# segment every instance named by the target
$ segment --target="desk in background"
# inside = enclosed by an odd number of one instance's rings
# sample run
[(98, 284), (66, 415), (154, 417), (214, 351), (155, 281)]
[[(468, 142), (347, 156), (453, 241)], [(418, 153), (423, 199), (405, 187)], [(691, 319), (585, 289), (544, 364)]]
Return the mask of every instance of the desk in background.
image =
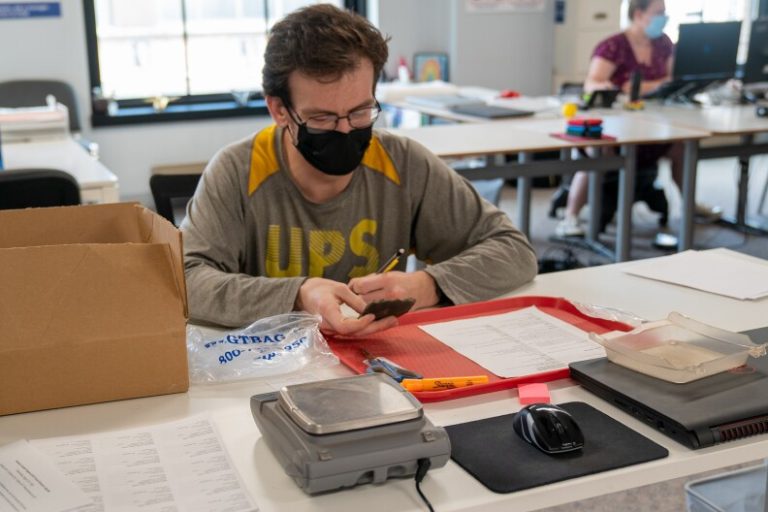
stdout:
[(81, 202), (86, 203), (104, 203), (119, 202), (118, 178), (98, 160), (92, 156), (74, 139), (67, 137), (62, 138), (46, 139), (24, 142), (5, 143), (1, 146), (5, 170), (36, 168), (58, 169), (70, 173), (80, 185), (81, 193)]
[[(649, 103), (644, 111), (638, 113), (637, 117), (655, 121), (661, 121), (682, 127), (692, 127), (710, 132), (712, 137), (735, 136), (740, 137), (740, 143), (714, 146), (701, 148), (698, 152), (698, 159), (735, 157), (739, 159), (740, 169), (736, 210), (734, 219), (724, 219), (726, 223), (740, 230), (757, 234), (768, 234), (765, 226), (750, 222), (746, 213), (749, 182), (749, 158), (754, 155), (768, 154), (768, 143), (755, 143), (755, 135), (768, 132), (768, 119), (756, 117), (754, 105), (731, 105), (710, 107), (666, 106)], [(695, 176), (691, 186), (695, 189)]]
[[(518, 166), (518, 172), (486, 172), (480, 177), (477, 169), (458, 171), (470, 179), (501, 177), (518, 179), (518, 226), (525, 234), (529, 235), (531, 177), (572, 173), (578, 170), (597, 171), (621, 169), (619, 185), (619, 199), (617, 211), (617, 240), (615, 254), (616, 262), (629, 260), (631, 217), (634, 190), (636, 146), (640, 144), (657, 144), (679, 142), (684, 144), (682, 208), (678, 249), (682, 251), (691, 248), (693, 243), (693, 220), (695, 200), (695, 182), (700, 140), (711, 136), (709, 131), (694, 124), (686, 125), (672, 123), (663, 117), (644, 118), (616, 109), (595, 112), (604, 119), (604, 133), (616, 137), (616, 142), (588, 141), (570, 144), (550, 136), (549, 144), (542, 142), (534, 148), (527, 148), (513, 141), (508, 141), (507, 153), (520, 151), (525, 163), (534, 163), (524, 153), (546, 150), (539, 147), (548, 146), (550, 150), (560, 150), (561, 162), (547, 161), (539, 162), (539, 168), (549, 170), (530, 175)], [(543, 136), (564, 131), (565, 121), (552, 106), (552, 98), (494, 99), (489, 104), (523, 109), (523, 101), (529, 101), (537, 112), (533, 117), (494, 121), (455, 113), (446, 108), (427, 107), (401, 102), (394, 104), (399, 108), (411, 108), (434, 118), (438, 117), (457, 122), (481, 125), (506, 123), (517, 126), (518, 131), (531, 131)], [(568, 162), (571, 148), (584, 148), (598, 146), (621, 146), (625, 159), (618, 161), (605, 156)], [(587, 238), (591, 244), (597, 244), (601, 196), (595, 172), (590, 172), (590, 227)], [(472, 137), (468, 130), (462, 148), (467, 149), (467, 145), (478, 141), (480, 136)], [(399, 132), (419, 140), (413, 129)], [(436, 143), (435, 148), (426, 146), (440, 156), (451, 156), (435, 151), (443, 147)], [(485, 170), (500, 169), (494, 165)], [(484, 129), (483, 136), (491, 129)], [(498, 126), (496, 130), (507, 130)], [(582, 114), (588, 116), (590, 111)]]
[[(237, 383), (191, 387), (189, 393), (130, 400), (0, 417), (0, 445), (21, 439), (88, 434), (151, 425), (184, 418), (203, 412), (210, 412), (220, 431), (224, 442), (247, 488), (262, 511), (330, 512), (395, 510), (421, 512), (424, 508), (415, 491), (413, 479), (391, 480), (383, 485), (364, 485), (338, 492), (311, 497), (304, 494), (283, 471), (268, 449), (255, 426), (249, 407), (250, 395), (275, 390), (264, 379)], [(568, 378), (550, 383), (553, 402), (584, 401), (669, 449), (669, 457), (647, 463), (578, 478), (510, 494), (496, 494), (489, 491), (451, 460), (446, 467), (429, 472), (421, 487), (438, 511), (526, 511), (580, 500), (761, 459), (768, 457), (768, 435), (755, 436), (696, 451), (690, 450), (584, 390)], [(652, 320), (663, 318), (671, 311), (676, 311), (730, 330), (739, 331), (765, 326), (768, 315), (768, 300), (741, 301), (625, 274), (622, 270), (626, 263), (542, 275), (513, 293), (517, 296), (534, 295), (560, 296), (582, 303), (615, 307)], [(425, 404), (425, 412), (435, 424), (448, 425), (511, 413), (520, 409), (516, 389), (450, 401)], [(350, 375), (349, 371), (341, 366), (314, 373), (318, 379)]]
[[(417, 141), (441, 158), (453, 158), (518, 153), (518, 162), (456, 171), (469, 179), (518, 178), (518, 228), (528, 236), (530, 232), (530, 211), (531, 181), (533, 177), (572, 173), (578, 170), (606, 171), (620, 169), (617, 226), (616, 261), (627, 261), (630, 257), (631, 231), (631, 207), (633, 203), (636, 165), (636, 147), (641, 144), (682, 142), (686, 147), (685, 174), (690, 181), (696, 170), (698, 141), (710, 135), (705, 131), (674, 126), (670, 124), (611, 114), (603, 117), (605, 133), (610, 134), (616, 140), (599, 140), (567, 141), (550, 135), (564, 132), (565, 123), (563, 119), (540, 118), (433, 126), (391, 131)], [(570, 160), (571, 149), (589, 147), (619, 147), (623, 156), (601, 154), (593, 158)], [(681, 217), (681, 232), (692, 233), (694, 188), (690, 187), (686, 189), (690, 209)], [(532, 153), (559, 150), (561, 160), (533, 160)], [(690, 249), (692, 236), (681, 238), (680, 250)]]

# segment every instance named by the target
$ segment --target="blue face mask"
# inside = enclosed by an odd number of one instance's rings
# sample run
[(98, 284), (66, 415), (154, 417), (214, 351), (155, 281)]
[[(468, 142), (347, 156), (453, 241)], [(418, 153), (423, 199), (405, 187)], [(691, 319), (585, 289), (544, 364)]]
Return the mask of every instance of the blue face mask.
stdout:
[(656, 39), (660, 37), (663, 33), (664, 28), (669, 20), (669, 16), (661, 14), (652, 16), (650, 23), (645, 29), (645, 34), (651, 39)]

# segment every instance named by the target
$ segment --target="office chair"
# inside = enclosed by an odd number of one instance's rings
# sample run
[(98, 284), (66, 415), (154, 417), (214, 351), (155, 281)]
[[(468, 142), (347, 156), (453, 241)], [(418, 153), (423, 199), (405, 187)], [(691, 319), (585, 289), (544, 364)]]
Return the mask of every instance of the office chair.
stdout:
[(566, 82), (568, 81), (562, 83), (559, 89), (558, 95), (561, 97), (566, 96), (575, 96), (581, 98), (584, 92), (584, 87), (583, 82)]
[(46, 105), (46, 95), (53, 95), (57, 101), (68, 108), (69, 118), (69, 127), (71, 132), (76, 133), (81, 131), (81, 126), (75, 92), (72, 86), (65, 82), (54, 80), (30, 80), (16, 80), (0, 82), (0, 107), (29, 107)]
[[(635, 183), (634, 202), (645, 202), (650, 210), (660, 214), (659, 226), (664, 227), (668, 225), (668, 201), (663, 190), (655, 187), (655, 182), (658, 171), (656, 165), (646, 168), (638, 169)], [(610, 171), (605, 173), (602, 188), (602, 207), (599, 228), (599, 232), (603, 232), (608, 224), (612, 221), (618, 205), (618, 171)], [(561, 184), (552, 197), (548, 214), (549, 218), (557, 218), (557, 210), (566, 207), (569, 190), (569, 184)]]
[(51, 169), (19, 169), (0, 172), (0, 209), (15, 209), (33, 207), (39, 207), (77, 205), (81, 202), (79, 185), (72, 175), (63, 171)]
[[(469, 182), (480, 196), (492, 204), (498, 207), (500, 203), (501, 195), (505, 180), (501, 178), (474, 180), (467, 177)], [(450, 167), (457, 171), (474, 168), (480, 165), (484, 165), (482, 159), (472, 158), (462, 158), (456, 160), (447, 162)]]
[[(154, 174), (150, 178), (150, 186), (157, 213), (176, 225), (180, 224), (175, 220), (174, 207), (175, 202), (178, 209), (182, 200), (185, 204), (193, 196), (205, 164), (193, 164), (186, 166), (166, 166), (153, 169)], [(175, 169), (176, 173), (172, 171), (167, 173), (168, 169)]]
[[(638, 168), (636, 174), (634, 197), (634, 202), (645, 202), (650, 210), (660, 214), (658, 226), (663, 227), (667, 226), (669, 217), (668, 208), (668, 202), (664, 190), (656, 187), (655, 182), (658, 172), (658, 165), (654, 164)], [(605, 174), (603, 184), (603, 191), (602, 208), (599, 228), (599, 232), (603, 232), (607, 226), (613, 219), (618, 203), (618, 171), (610, 171)]]
[(501, 194), (504, 184), (504, 179), (500, 178), (484, 180), (470, 180), (470, 184), (475, 188), (479, 195), (491, 203), (498, 207), (500, 203)]

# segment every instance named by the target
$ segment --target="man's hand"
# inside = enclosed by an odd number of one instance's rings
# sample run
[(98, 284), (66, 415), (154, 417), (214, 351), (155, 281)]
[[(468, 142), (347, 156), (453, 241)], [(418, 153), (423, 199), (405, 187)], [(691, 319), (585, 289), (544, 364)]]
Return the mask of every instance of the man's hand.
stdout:
[(352, 279), (349, 284), (349, 288), (357, 294), (367, 303), (382, 300), (413, 298), (417, 301), (413, 308), (417, 309), (437, 305), (439, 299), (435, 281), (428, 273), (421, 271), (408, 273), (397, 271), (392, 271), (380, 274), (373, 274), (366, 276)]
[(353, 292), (346, 284), (323, 278), (309, 278), (301, 285), (296, 301), (296, 309), (301, 310), (314, 314), (319, 314), (322, 318), (320, 329), (325, 332), (347, 336), (363, 336), (398, 325), (395, 317), (389, 317), (376, 321), (374, 315), (370, 314), (358, 319), (345, 316), (341, 311), (340, 305), (344, 303), (360, 314), (367, 305), (365, 300)]

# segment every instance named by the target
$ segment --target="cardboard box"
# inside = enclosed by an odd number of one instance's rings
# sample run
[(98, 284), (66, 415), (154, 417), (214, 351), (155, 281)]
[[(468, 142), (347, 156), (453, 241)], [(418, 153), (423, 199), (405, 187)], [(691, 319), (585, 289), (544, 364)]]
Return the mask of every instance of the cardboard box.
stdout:
[(188, 376), (185, 333), (187, 311), (181, 233), (162, 217), (136, 204), (116, 204), (0, 211), (0, 415), (137, 397), (183, 392), (188, 389)]

